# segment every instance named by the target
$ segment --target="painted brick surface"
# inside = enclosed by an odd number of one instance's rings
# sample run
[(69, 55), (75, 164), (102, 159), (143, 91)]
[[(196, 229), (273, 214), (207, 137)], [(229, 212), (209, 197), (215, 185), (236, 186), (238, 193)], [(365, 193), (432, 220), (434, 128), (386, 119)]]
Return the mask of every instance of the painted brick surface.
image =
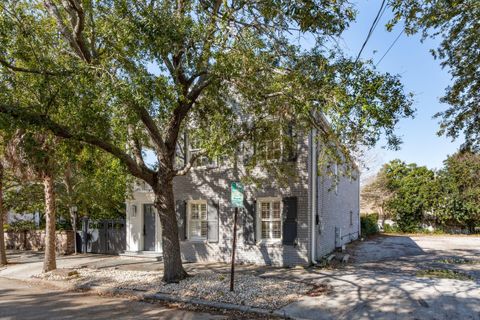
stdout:
[[(352, 179), (348, 177), (341, 177), (336, 188), (332, 179), (324, 175), (318, 177), (318, 213), (320, 220), (317, 230), (317, 258), (327, 255), (338, 247), (358, 238), (359, 234), (359, 179)], [(341, 232), (341, 238), (336, 240), (335, 228), (339, 228)], [(352, 219), (350, 219), (350, 212), (352, 212)]]
[[(240, 210), (238, 220), (237, 262), (283, 266), (304, 265), (309, 264), (311, 231), (308, 169), (309, 163), (307, 138), (299, 143), (299, 151), (295, 166), (296, 176), (287, 183), (287, 187), (278, 187), (272, 182), (268, 187), (258, 188), (254, 186), (245, 186), (245, 197), (249, 200), (265, 197), (297, 197), (297, 240), (295, 245), (289, 246), (278, 243), (262, 243), (250, 244), (245, 241), (242, 223), (247, 212)], [(174, 193), (175, 201), (202, 200), (212, 201), (219, 204), (219, 239), (216, 243), (205, 241), (180, 241), (182, 257), (185, 261), (230, 261), (231, 256), (234, 209), (230, 207), (230, 183), (238, 180), (243, 173), (242, 161), (238, 161), (237, 167), (194, 168), (187, 175), (174, 178)], [(311, 183), (317, 183), (317, 205), (320, 223), (316, 228), (317, 258), (335, 250), (335, 227), (341, 228), (343, 238), (336, 244), (340, 245), (358, 237), (359, 213), (359, 181), (346, 178), (340, 179), (337, 193), (333, 190), (329, 190), (332, 186), (331, 178), (319, 176)], [(144, 249), (142, 232), (143, 218), (143, 203), (153, 203), (153, 194), (144, 186), (135, 192), (133, 199), (127, 200), (127, 251), (140, 251)], [(161, 251), (161, 230), (157, 216), (156, 251)], [(264, 172), (258, 171), (257, 175), (272, 181)], [(136, 215), (131, 214), (133, 205), (137, 208)], [(350, 226), (350, 211), (353, 212), (353, 222)]]
[[(238, 222), (239, 222), (237, 246), (237, 262), (284, 266), (308, 264), (309, 231), (308, 212), (308, 193), (307, 148), (306, 141), (301, 144), (299, 154), (296, 162), (297, 176), (290, 182), (286, 188), (279, 188), (274, 185), (259, 189), (252, 186), (245, 186), (245, 197), (249, 199), (256, 199), (262, 197), (283, 197), (296, 196), (298, 201), (297, 206), (298, 213), (297, 226), (297, 243), (293, 246), (285, 246), (280, 243), (270, 244), (247, 244), (243, 236), (243, 229), (241, 224), (245, 211), (240, 210)], [(234, 209), (229, 207), (231, 182), (239, 180), (239, 173), (241, 169), (223, 168), (213, 168), (211, 169), (194, 169), (188, 175), (181, 177), (176, 177), (174, 181), (174, 190), (175, 200), (212, 200), (219, 203), (219, 242), (215, 243), (192, 241), (186, 240), (181, 242), (181, 249), (183, 257), (186, 261), (229, 261), (231, 257)]]

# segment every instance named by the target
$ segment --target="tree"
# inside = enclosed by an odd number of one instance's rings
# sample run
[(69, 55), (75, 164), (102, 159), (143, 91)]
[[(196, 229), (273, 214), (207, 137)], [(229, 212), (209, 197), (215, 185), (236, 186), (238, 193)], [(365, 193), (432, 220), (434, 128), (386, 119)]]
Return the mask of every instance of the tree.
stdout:
[(382, 225), (384, 225), (386, 219), (390, 217), (389, 211), (387, 209), (387, 204), (393, 195), (393, 191), (389, 187), (389, 182), (387, 176), (388, 165), (385, 164), (370, 183), (367, 184), (361, 191), (361, 198), (362, 202), (370, 206), (371, 208), (376, 209), (380, 217), (382, 217)]
[(424, 166), (417, 166), (415, 163), (407, 164), (399, 160), (393, 160), (385, 166), (385, 176), (387, 180), (386, 185), (392, 194), (386, 205), (393, 216), (400, 230), (404, 232), (413, 232), (421, 227), (421, 223), (425, 221), (427, 217), (427, 213), (433, 215), (434, 202), (438, 195), (436, 187), (435, 173)]
[(441, 120), (439, 133), (456, 139), (462, 132), (465, 136), (465, 145), (480, 148), (480, 39), (479, 35), (480, 25), (480, 3), (476, 0), (447, 1), (443, 0), (424, 1), (414, 0), (406, 1), (398, 0), (389, 1), (395, 16), (389, 27), (390, 28), (401, 20), (405, 23), (405, 30), (407, 34), (421, 32), (424, 40), (428, 37), (434, 38), (438, 37), (442, 39), (438, 48), (432, 51), (433, 56), (441, 61), (441, 66), (448, 69), (454, 81), (453, 85), (448, 87), (444, 96), (441, 101), (450, 105), (447, 110), (436, 114)]
[[(355, 150), (359, 145), (374, 146), (384, 132), (390, 146), (397, 147), (400, 141), (393, 133), (399, 118), (412, 116), (411, 97), (405, 94), (397, 76), (377, 73), (369, 62), (356, 62), (344, 57), (331, 39), (339, 36), (354, 18), (354, 10), (347, 1), (326, 2), (322, 1), (159, 1), (88, 1), (72, 0), (59, 2), (58, 1), (5, 1), (2, 7), (0, 30), (2, 76), (8, 84), (1, 93), (0, 112), (6, 120), (48, 130), (59, 137), (92, 145), (113, 155), (125, 166), (131, 175), (148, 183), (155, 194), (155, 205), (161, 221), (164, 270), (164, 282), (176, 282), (186, 277), (181, 261), (173, 189), (173, 177), (186, 174), (199, 157), (235, 157), (242, 148), (250, 149), (276, 139), (294, 125), (296, 131), (304, 133), (315, 127), (333, 159), (349, 161), (347, 149)], [(178, 162), (179, 141), (185, 137), (194, 137), (201, 151), (191, 157), (185, 156)], [(298, 46), (291, 35), (292, 31), (312, 37), (312, 49), (306, 50)], [(157, 162), (154, 168), (147, 167), (143, 158), (145, 148), (153, 149)], [(251, 164), (277, 170), (281, 165), (271, 166), (254, 152)], [(293, 135), (283, 134), (279, 137), (285, 145), (296, 146)]]
[(439, 183), (441, 187), (442, 196), (436, 211), (436, 215), (443, 224), (460, 224), (468, 228), (469, 232), (473, 233), (476, 225), (480, 223), (480, 155), (469, 150), (461, 150), (453, 155), (448, 157), (444, 162), (444, 168), (440, 171), (439, 178)]
[(108, 219), (124, 217), (125, 213), (125, 199), (127, 195), (127, 188), (130, 183), (126, 172), (117, 159), (106, 153), (104, 153), (87, 145), (72, 145), (72, 143), (63, 143), (61, 147), (57, 150), (61, 155), (61, 160), (59, 164), (61, 173), (56, 182), (56, 187), (58, 203), (58, 211), (65, 216), (70, 216), (70, 207), (77, 206), (79, 214), (96, 219), (106, 218)]
[(3, 195), (3, 191), (4, 173), (3, 159), (0, 159), (0, 228), (1, 226), (0, 235), (0, 266), (7, 265), (6, 248), (5, 243), (3, 226), (4, 224), (4, 219), (6, 211), (4, 207)]
[(55, 169), (55, 160), (54, 151), (56, 138), (48, 133), (32, 132), (18, 129), (8, 144), (7, 153), (7, 159), (15, 169), (18, 176), (26, 180), (37, 180), (43, 183), (44, 192), (46, 228), (45, 233), (45, 253), (43, 271), (46, 272), (56, 269), (56, 210), (54, 185)]

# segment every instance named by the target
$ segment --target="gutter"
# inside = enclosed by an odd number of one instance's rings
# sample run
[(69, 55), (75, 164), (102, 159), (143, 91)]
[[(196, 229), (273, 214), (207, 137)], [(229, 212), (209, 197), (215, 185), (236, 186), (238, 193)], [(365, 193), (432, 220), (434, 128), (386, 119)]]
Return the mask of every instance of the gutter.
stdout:
[(309, 174), (309, 196), (310, 200), (311, 220), (311, 245), (310, 260), (312, 264), (316, 264), (316, 232), (317, 210), (317, 149), (316, 137), (317, 133), (317, 129), (312, 129), (309, 135), (309, 166), (308, 170)]

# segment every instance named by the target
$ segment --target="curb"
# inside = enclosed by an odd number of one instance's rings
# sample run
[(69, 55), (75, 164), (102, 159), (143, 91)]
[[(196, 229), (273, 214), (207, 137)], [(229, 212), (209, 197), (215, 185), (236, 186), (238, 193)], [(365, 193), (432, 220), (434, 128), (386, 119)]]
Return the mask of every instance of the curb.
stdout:
[(200, 305), (214, 308), (219, 309), (225, 309), (258, 314), (263, 315), (273, 315), (285, 318), (285, 319), (302, 320), (298, 318), (293, 318), (287, 315), (279, 310), (272, 310), (254, 307), (221, 302), (212, 301), (194, 298), (190, 298), (174, 296), (168, 294), (160, 293), (156, 293), (154, 294), (144, 294), (142, 298), (147, 299), (160, 300), (170, 302), (181, 302), (183, 303)]

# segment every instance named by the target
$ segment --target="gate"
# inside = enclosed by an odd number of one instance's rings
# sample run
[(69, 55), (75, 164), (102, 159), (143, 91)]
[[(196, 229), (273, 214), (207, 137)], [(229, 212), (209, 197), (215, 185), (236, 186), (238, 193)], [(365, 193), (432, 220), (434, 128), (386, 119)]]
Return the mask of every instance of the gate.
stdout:
[(124, 219), (108, 220), (93, 220), (85, 217), (82, 221), (82, 253), (118, 254), (124, 252), (126, 248), (126, 224)]

